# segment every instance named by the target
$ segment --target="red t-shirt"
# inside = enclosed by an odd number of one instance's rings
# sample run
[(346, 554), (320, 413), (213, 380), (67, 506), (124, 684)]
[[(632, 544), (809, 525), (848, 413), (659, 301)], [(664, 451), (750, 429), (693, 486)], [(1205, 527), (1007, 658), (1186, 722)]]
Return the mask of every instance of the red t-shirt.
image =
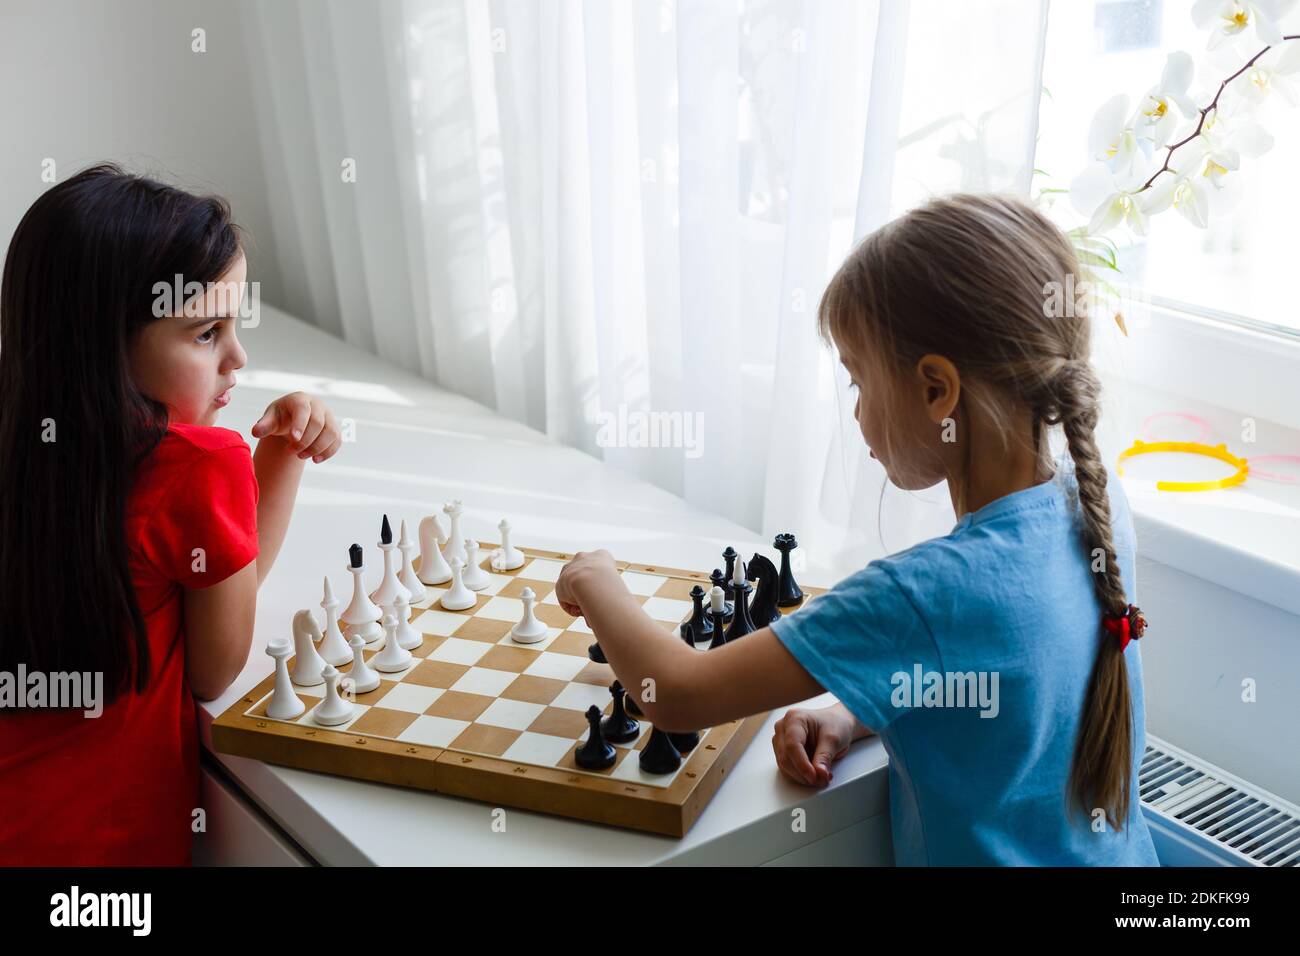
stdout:
[(149, 681), (143, 693), (126, 692), (91, 720), (81, 711), (12, 710), (0, 718), (0, 865), (182, 865), (190, 862), (193, 814), (198, 804), (198, 733), (195, 704), (186, 678), (183, 590), (211, 587), (247, 565), (258, 553), (256, 514), (258, 490), (249, 447), (238, 433), (222, 428), (174, 424), (137, 473), (128, 502), (125, 527), (130, 571), (147, 632), (151, 656)]

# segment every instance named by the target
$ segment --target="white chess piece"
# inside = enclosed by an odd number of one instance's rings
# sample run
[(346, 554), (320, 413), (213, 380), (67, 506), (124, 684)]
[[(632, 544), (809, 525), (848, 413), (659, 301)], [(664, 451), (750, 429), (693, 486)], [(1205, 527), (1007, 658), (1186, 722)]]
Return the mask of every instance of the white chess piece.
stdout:
[(465, 553), (463, 536), (460, 526), (460, 520), (463, 513), (463, 503), (458, 499), (444, 504), (443, 511), (449, 518), (449, 528), (446, 539), (443, 543), (442, 553), (449, 563), (456, 559), (467, 562), (467, 558)]
[[(383, 553), (384, 569), (380, 587), (370, 594), (370, 599), (383, 608), (392, 605), (396, 596), (400, 594), (410, 601), (410, 593), (400, 581), (394, 563), (396, 547), (391, 541), (386, 543), (381, 540), (377, 545)], [(388, 534), (391, 538), (391, 529)]]
[(438, 601), (445, 610), (456, 611), (469, 609), (477, 603), (477, 596), (464, 585), (462, 577), (463, 571), (463, 563), (458, 559), (454, 559), (451, 563), (453, 576), (451, 589), (443, 593)]
[(384, 634), (379, 624), (382, 614), (381, 609), (372, 602), (366, 591), (363, 579), (364, 568), (360, 545), (354, 545), (350, 550), (350, 563), (348, 570), (354, 577), (354, 592), (351, 602), (340, 618), (347, 625), (345, 636), (358, 635), (367, 643), (374, 643)]
[(419, 647), (423, 642), (423, 635), (410, 624), (409, 606), (399, 594), (395, 604), (395, 616), (398, 623), (396, 635), (399, 646), (407, 650), (412, 650)]
[(265, 652), (275, 659), (275, 677), (274, 690), (267, 708), (267, 717), (278, 720), (290, 720), (302, 714), (305, 709), (305, 705), (293, 689), (287, 665), (287, 660), (291, 652), (290, 644), (287, 640), (280, 639), (269, 642)]
[(347, 663), (352, 657), (351, 651), (338, 625), (338, 611), (339, 603), (333, 593), (329, 578), (325, 575), (321, 605), (326, 614), (326, 623), (323, 640), (319, 652), (324, 660), (337, 667)]
[(420, 543), (420, 568), (418, 575), (421, 582), (428, 585), (436, 585), (448, 582), (451, 578), (451, 569), (438, 546), (447, 540), (435, 515), (429, 515), (422, 519), (418, 527)]
[(425, 600), (427, 596), (425, 588), (414, 570), (411, 556), (415, 546), (410, 540), (408, 535), (406, 522), (403, 518), (400, 528), (400, 538), (397, 547), (401, 554), (401, 570), (399, 574), (399, 580), (409, 593), (409, 602), (413, 606)]
[(298, 610), (293, 619), (293, 632), (295, 647), (295, 663), (291, 682), (299, 686), (315, 686), (323, 683), (322, 672), (327, 665), (318, 652), (315, 645), (322, 639), (319, 627), (309, 609)]
[(389, 612), (384, 619), (384, 627), (386, 634), (385, 646), (371, 659), (370, 664), (375, 670), (385, 673), (398, 672), (407, 668), (413, 659), (408, 650), (402, 648), (397, 639), (396, 633), (398, 625), (397, 616)]
[(511, 628), (511, 637), (515, 642), (523, 644), (530, 644), (539, 642), (545, 638), (548, 632), (546, 625), (535, 617), (534, 608), (535, 594), (530, 587), (525, 587), (522, 592), (521, 597), (524, 609), (521, 621)]
[(380, 683), (380, 675), (370, 667), (366, 661), (363, 652), (365, 644), (359, 637), (354, 636), (350, 642), (353, 655), (353, 664), (346, 678), (351, 688), (353, 694), (362, 694), (376, 689)]
[(506, 519), (502, 519), (498, 526), (501, 540), (501, 546), (493, 552), (489, 563), (493, 570), (499, 572), (504, 572), (518, 569), (526, 562), (526, 556), (511, 544), (510, 539), (511, 526)]
[(483, 569), (479, 563), (479, 547), (476, 541), (468, 538), (464, 543), (466, 555), (466, 564), (462, 574), (462, 583), (469, 589), (475, 591), (484, 590), (491, 582), (489, 576)]
[(351, 718), (354, 710), (354, 704), (342, 698), (338, 691), (340, 673), (332, 665), (326, 665), (322, 675), (326, 686), (326, 692), (323, 701), (312, 710), (311, 719), (316, 723), (328, 726), (342, 724)]

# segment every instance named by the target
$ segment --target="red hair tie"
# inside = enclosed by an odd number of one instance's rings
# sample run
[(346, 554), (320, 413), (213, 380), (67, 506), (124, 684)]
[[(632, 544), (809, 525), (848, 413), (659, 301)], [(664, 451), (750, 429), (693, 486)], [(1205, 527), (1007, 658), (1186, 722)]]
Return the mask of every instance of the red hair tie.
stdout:
[(1104, 613), (1102, 619), (1103, 628), (1109, 633), (1116, 636), (1120, 639), (1120, 653), (1124, 652), (1130, 640), (1140, 639), (1145, 631), (1146, 621), (1137, 605), (1129, 604), (1123, 614), (1116, 614)]

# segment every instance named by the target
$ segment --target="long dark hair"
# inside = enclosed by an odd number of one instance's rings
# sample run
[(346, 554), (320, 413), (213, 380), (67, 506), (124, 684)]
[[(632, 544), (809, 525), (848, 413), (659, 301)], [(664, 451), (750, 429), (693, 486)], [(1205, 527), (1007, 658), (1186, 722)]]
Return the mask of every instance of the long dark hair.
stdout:
[(0, 291), (0, 616), (0, 671), (101, 672), (109, 702), (130, 688), (144, 690), (152, 667), (146, 633), (129, 571), (124, 523), (126, 506), (136, 466), (159, 444), (168, 426), (167, 408), (139, 392), (130, 375), (128, 357), (133, 336), (154, 317), (155, 283), (218, 281), (238, 256), (241, 242), (227, 202), (218, 197), (201, 197), (103, 163), (87, 169), (41, 194), (19, 223), (8, 248)]

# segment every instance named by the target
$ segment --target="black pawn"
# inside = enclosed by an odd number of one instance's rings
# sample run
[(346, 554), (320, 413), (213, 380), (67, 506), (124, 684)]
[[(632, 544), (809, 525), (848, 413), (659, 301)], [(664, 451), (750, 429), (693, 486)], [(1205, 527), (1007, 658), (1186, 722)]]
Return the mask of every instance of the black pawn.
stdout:
[(729, 546), (724, 550), (723, 555), (725, 562), (725, 575), (723, 583), (724, 590), (728, 599), (733, 599), (735, 596), (732, 582), (734, 573), (734, 567), (738, 554), (733, 547)]
[(589, 724), (589, 735), (586, 742), (575, 751), (575, 761), (579, 767), (589, 770), (602, 770), (612, 766), (616, 759), (616, 750), (605, 739), (602, 734), (601, 710), (592, 704), (585, 713)]
[(798, 546), (795, 536), (789, 533), (777, 534), (774, 540), (774, 546), (781, 554), (781, 560), (778, 590), (779, 594), (777, 603), (779, 607), (790, 607), (799, 605), (803, 600), (804, 594), (795, 581), (791, 570), (790, 559), (790, 552)]
[(355, 543), (349, 547), (350, 568), (361, 568), (363, 565), (362, 548), (359, 544)]
[(669, 732), (667, 736), (675, 749), (682, 755), (690, 753), (700, 742), (700, 734), (695, 731), (676, 733)]
[(382, 518), (381, 533), (381, 543), (386, 545), (392, 543), (392, 533), (388, 518), (385, 513)]
[(667, 774), (675, 771), (681, 766), (681, 756), (666, 733), (655, 726), (651, 732), (649, 739), (639, 756), (639, 766), (644, 772), (657, 775)]
[(608, 663), (603, 651), (598, 642), (593, 642), (588, 649), (588, 656), (591, 661), (598, 663)]
[[(727, 580), (722, 570), (715, 568), (710, 576), (712, 586), (722, 587), (725, 595), (730, 593), (728, 587)], [(733, 613), (733, 605), (731, 601), (726, 601), (724, 607), (724, 620), (730, 621)]]
[(693, 611), (690, 619), (680, 625), (680, 632), (685, 644), (694, 648), (698, 642), (704, 640), (712, 634), (712, 623), (706, 615), (703, 602), (705, 591), (698, 583), (692, 589), (690, 593), (693, 603)]
[(620, 682), (616, 681), (609, 687), (613, 698), (612, 713), (601, 721), (601, 730), (605, 739), (612, 743), (627, 743), (636, 740), (640, 732), (640, 724), (626, 713), (625, 702), (626, 692)]

